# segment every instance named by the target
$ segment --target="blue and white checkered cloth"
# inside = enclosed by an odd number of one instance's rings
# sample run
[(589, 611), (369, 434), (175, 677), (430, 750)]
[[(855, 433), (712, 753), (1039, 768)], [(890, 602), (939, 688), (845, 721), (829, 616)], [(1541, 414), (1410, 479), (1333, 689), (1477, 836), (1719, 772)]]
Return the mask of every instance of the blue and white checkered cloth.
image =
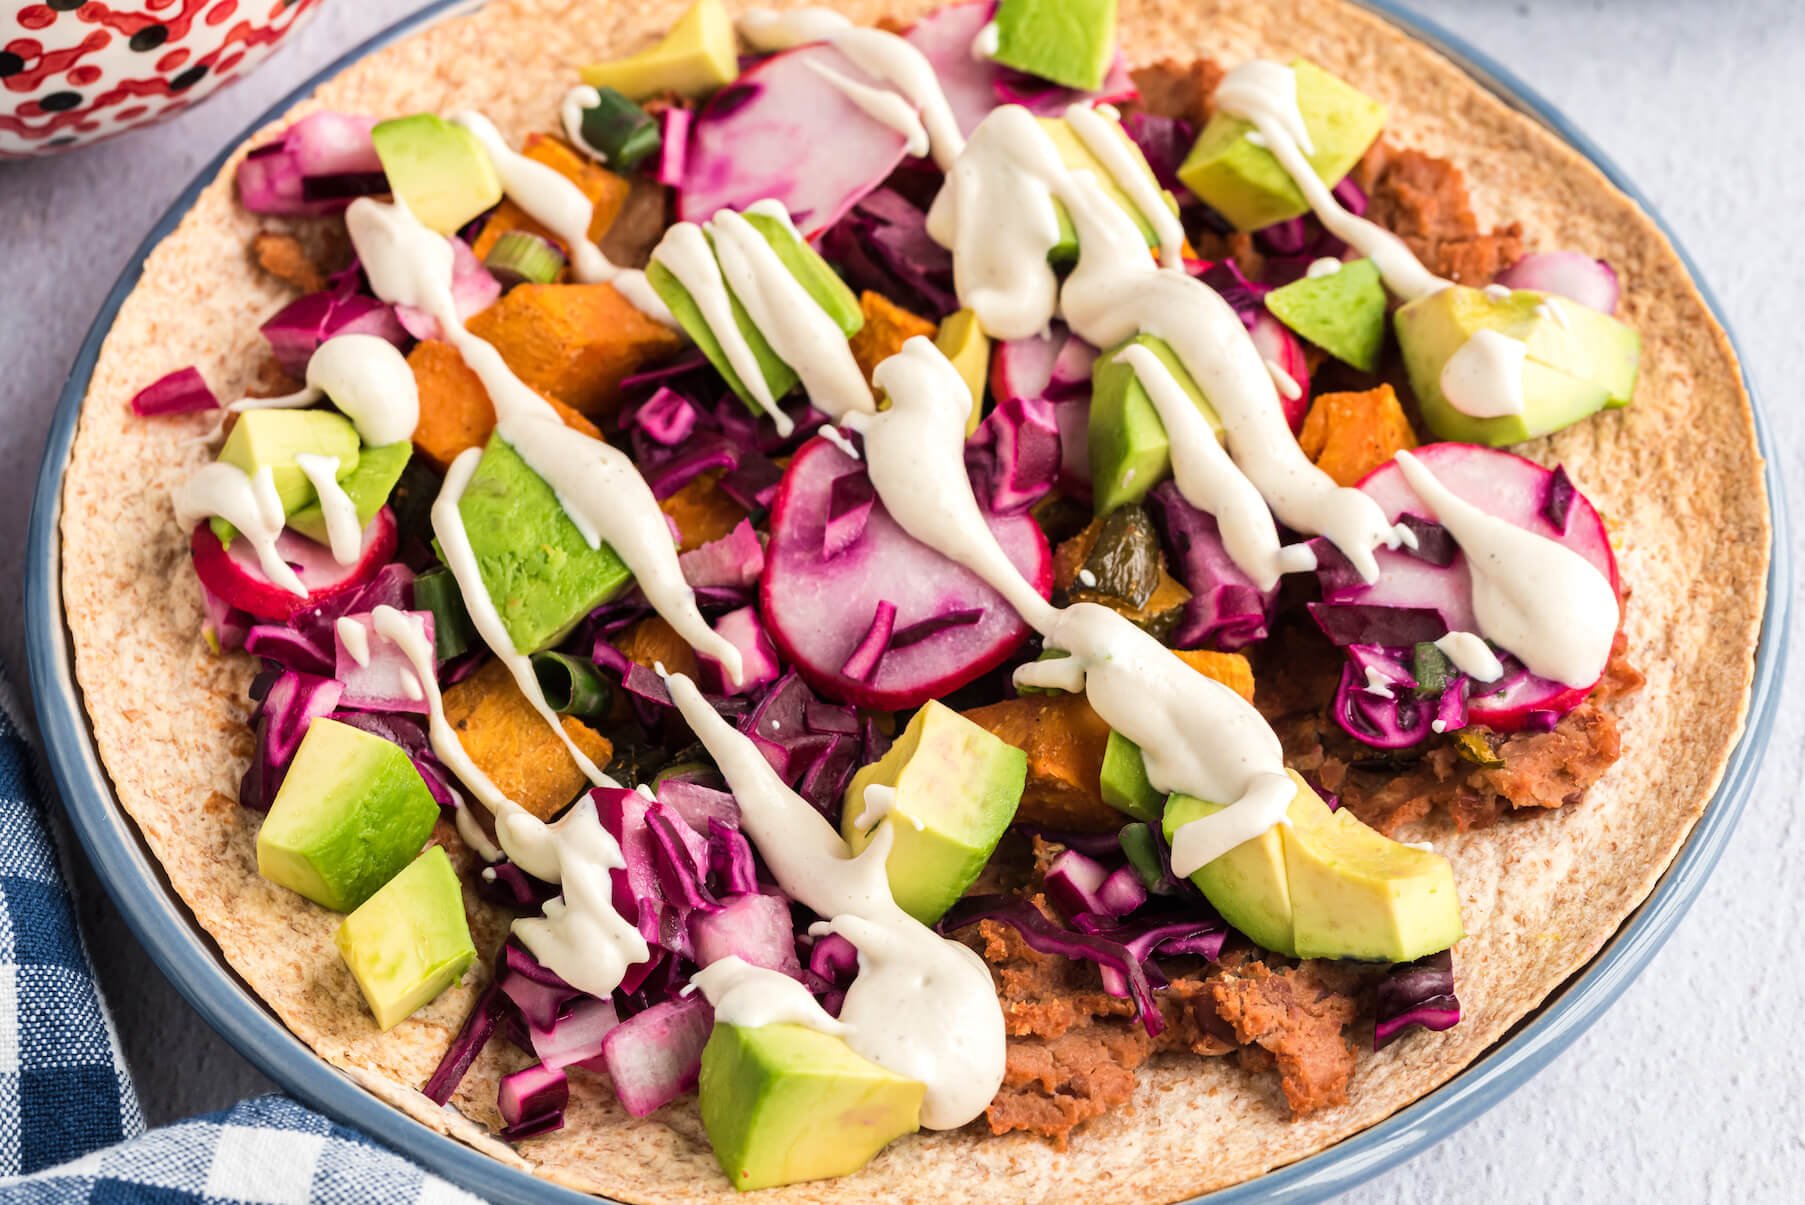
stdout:
[(303, 1205), (309, 1201), (350, 1205), (436, 1205), (477, 1200), (358, 1133), (281, 1096), (262, 1096), (217, 1113), (146, 1132), (134, 1089), (79, 933), (46, 821), (31, 754), (16, 719), (9, 687), (0, 676), (0, 1205), (46, 1202)]

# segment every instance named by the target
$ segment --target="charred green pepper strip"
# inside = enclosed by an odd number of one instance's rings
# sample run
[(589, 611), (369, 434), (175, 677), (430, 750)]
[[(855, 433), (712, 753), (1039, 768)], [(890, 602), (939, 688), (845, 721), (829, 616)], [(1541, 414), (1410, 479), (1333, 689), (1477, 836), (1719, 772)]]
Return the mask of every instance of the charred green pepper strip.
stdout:
[(1118, 599), (1137, 611), (1145, 607), (1161, 580), (1162, 559), (1158, 536), (1146, 511), (1138, 505), (1127, 505), (1114, 510), (1106, 517), (1081, 571), (1077, 593), (1096, 593)]

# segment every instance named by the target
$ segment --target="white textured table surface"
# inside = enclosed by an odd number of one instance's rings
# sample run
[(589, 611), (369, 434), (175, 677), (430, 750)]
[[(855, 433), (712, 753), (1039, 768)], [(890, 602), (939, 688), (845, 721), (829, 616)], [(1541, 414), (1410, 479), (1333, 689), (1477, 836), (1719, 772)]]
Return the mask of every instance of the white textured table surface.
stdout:
[[(1805, 824), (1798, 821), (1804, 727), (1795, 709), (1777, 729), (1758, 793), (1716, 876), (1672, 941), (1612, 1011), (1537, 1079), (1448, 1141), (1355, 1194), (1360, 1201), (1797, 1200), (1805, 1177), (1805, 1087), (1799, 1019), (1805, 976), (1796, 936), (1805, 926)], [(1484, 3), (1479, 0), (1415, 0), (1420, 11), (1487, 50), (1552, 100), (1608, 150), (1664, 212), (1718, 293), (1770, 406), (1787, 477), (1800, 483), (1805, 417), (1781, 355), (1798, 351), (1805, 258), (1794, 222), (1805, 181), (1805, 6), (1784, 0), (1705, 4), (1670, 0)], [(256, 75), (169, 126), (49, 161), (0, 165), (0, 243), (6, 282), (0, 322), (0, 515), (13, 538), (0, 542), (0, 580), (18, 580), (31, 486), (55, 398), (84, 331), (132, 249), (189, 177), (256, 113), (339, 53), (419, 5), (417, 0), (337, 0)], [(85, 926), (152, 1123), (225, 1104), (268, 1085), (190, 1011), (141, 952), (85, 866), (79, 872)], [(19, 686), (24, 684), (19, 590), (0, 591), (0, 653)]]

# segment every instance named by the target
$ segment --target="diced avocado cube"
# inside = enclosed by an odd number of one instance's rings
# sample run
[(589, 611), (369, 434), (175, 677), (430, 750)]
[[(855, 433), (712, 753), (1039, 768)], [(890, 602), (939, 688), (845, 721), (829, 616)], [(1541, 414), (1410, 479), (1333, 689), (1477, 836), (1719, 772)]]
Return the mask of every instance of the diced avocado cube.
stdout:
[[(862, 327), (864, 318), (856, 296), (786, 220), (754, 211), (742, 215), (765, 239), (789, 270), (848, 338)], [(647, 269), (647, 280), (681, 326), (746, 405), (758, 413), (758, 404), (728, 359), (720, 343), (686, 288), (669, 269), (655, 259)], [(753, 352), (772, 398), (780, 401), (800, 382), (796, 372), (779, 358), (739, 300), (729, 292), (735, 323)]]
[(564, 510), (552, 488), (498, 434), (491, 437), (458, 505), (485, 588), (517, 652), (528, 655), (556, 643), (593, 609), (623, 589), (631, 579), (627, 567), (607, 544), (592, 549)]
[(335, 942), (381, 1029), (388, 1031), (458, 981), (475, 961), (476, 953), (468, 927), (459, 880), (444, 848), (434, 844), (347, 916), (336, 932)]
[[(356, 466), (350, 473), (339, 478), (339, 483), (354, 504), (360, 525), (367, 525), (386, 501), (409, 461), (413, 450), (411, 440), (362, 449)], [(317, 499), (288, 516), (287, 525), (303, 535), (325, 545), (329, 539), (322, 509)]]
[[(1211, 861), (1190, 875), (1192, 881), (1228, 923), (1262, 948), (1286, 955), (1294, 955), (1293, 912), (1282, 836), (1283, 826), (1279, 826)], [(1175, 792), (1167, 800), (1161, 828), (1169, 846), (1182, 825), (1222, 810), (1223, 806)]]
[(377, 123), (370, 136), (393, 194), (423, 225), (449, 236), (503, 199), (503, 188), (491, 157), (474, 134), (463, 126), (433, 114), (422, 113)]
[(993, 62), (1075, 89), (1094, 92), (1102, 86), (1115, 55), (1117, 10), (1116, 0), (1000, 0), (995, 13), (997, 44)]
[(1267, 294), (1265, 307), (1296, 334), (1353, 367), (1369, 373), (1377, 370), (1384, 338), (1387, 297), (1376, 265), (1368, 258), (1345, 263), (1328, 275), (1302, 277)]
[[(1171, 472), (1170, 445), (1163, 423), (1132, 366), (1116, 359), (1127, 343), (1098, 356), (1093, 367), (1093, 390), (1089, 421), (1089, 451), (1095, 512), (1101, 514), (1140, 500)], [(1167, 343), (1155, 336), (1141, 335), (1130, 342), (1147, 348), (1167, 367), (1216, 432), (1223, 430), (1219, 418)]]
[[(1110, 198), (1134, 220), (1150, 248), (1158, 245), (1158, 235), (1153, 225), (1116, 181), (1113, 175), (1062, 117), (1039, 117), (1038, 121), (1058, 150), (1063, 164), (1070, 169), (1090, 172)], [(1063, 205), (1056, 201), (1060, 226), (1060, 238), (1049, 253), (1049, 260), (1059, 266), (1075, 262), (1079, 250), (1076, 231)], [(1116, 123), (1110, 122), (1116, 137), (1120, 138), (1142, 172), (1158, 188), (1158, 182), (1140, 150)], [(1176, 201), (1163, 189), (1159, 191), (1164, 201), (1176, 213)]]
[(1127, 738), (1112, 730), (1107, 741), (1100, 774), (1100, 790), (1104, 802), (1136, 819), (1155, 823), (1160, 819), (1166, 796), (1154, 788), (1147, 776), (1140, 748)]
[(974, 432), (982, 417), (988, 378), (991, 346), (973, 310), (961, 309), (947, 316), (941, 323), (934, 340), (937, 347), (957, 369), (971, 393), (972, 408), (965, 431), (968, 437)]
[[(1305, 214), (1310, 208), (1301, 191), (1269, 149), (1248, 140), (1256, 127), (1243, 120), (1218, 111), (1211, 119), (1177, 173), (1186, 187), (1240, 230), (1251, 231)], [(1293, 60), (1299, 110), (1314, 149), (1307, 159), (1324, 184), (1333, 187), (1351, 170), (1384, 128), (1385, 107), (1307, 60)]]
[(628, 57), (584, 67), (580, 73), (584, 83), (597, 88), (610, 87), (637, 102), (668, 92), (691, 98), (702, 97), (734, 81), (738, 75), (738, 50), (732, 18), (719, 0), (697, 0), (656, 45)]
[(267, 466), (285, 514), (291, 515), (315, 500), (315, 490), (294, 458), (300, 453), (339, 459), (338, 478), (341, 482), (358, 469), (361, 443), (351, 422), (335, 412), (324, 410), (269, 409), (248, 411), (239, 415), (219, 454), (219, 461), (234, 465), (250, 476)]
[[(881, 760), (858, 771), (846, 791), (840, 829), (856, 854), (867, 846), (883, 814), (891, 815), (895, 842), (886, 865), (897, 905), (926, 925), (935, 922), (979, 876), (1016, 812), (1026, 780), (1027, 755), (938, 701), (930, 701), (916, 713), (899, 739)], [(867, 788), (892, 789), (895, 795), (888, 809), (868, 808)]]
[[(1612, 317), (1565, 298), (1527, 290), (1494, 296), (1483, 290), (1456, 285), (1404, 305), (1395, 314), (1396, 331), (1411, 385), (1426, 424), (1442, 439), (1502, 446), (1557, 431), (1605, 408), (1626, 405), (1634, 391), (1641, 342), (1637, 331)], [(1440, 378), (1450, 359), (1480, 330), (1494, 331), (1524, 343), (1523, 413), (1478, 419), (1459, 410), (1444, 394)]]
[[(1331, 811), (1316, 792), (1293, 771), (1296, 792), (1286, 814), (1288, 820), (1208, 863), (1190, 877), (1226, 920), (1262, 947), (1290, 956), (1408, 962), (1449, 947), (1464, 934), (1451, 865), (1438, 854), (1389, 840), (1344, 810)], [(1169, 843), (1183, 824), (1221, 810), (1221, 806), (1176, 793), (1168, 801), (1162, 828)]]
[(858, 1055), (843, 1039), (796, 1024), (773, 1024), (752, 1028), (717, 1022), (701, 1056), (699, 1103), (704, 1127), (720, 1165), (736, 1189), (745, 1191), (847, 1175), (861, 1168), (889, 1143), (918, 1129), (924, 1087)]
[(440, 810), (405, 750), (390, 741), (328, 718), (312, 719), (256, 839), (260, 875), (340, 913), (357, 908), (413, 859), (432, 832)]

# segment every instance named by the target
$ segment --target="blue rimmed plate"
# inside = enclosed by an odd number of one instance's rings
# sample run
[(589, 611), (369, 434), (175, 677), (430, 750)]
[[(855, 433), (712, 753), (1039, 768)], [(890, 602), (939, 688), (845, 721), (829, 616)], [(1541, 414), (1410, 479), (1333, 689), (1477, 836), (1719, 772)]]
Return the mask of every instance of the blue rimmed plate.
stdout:
[[(152, 248), (170, 233), (229, 155), (230, 147), (202, 170), (146, 237), (95, 319), (63, 391), (41, 469), (28, 537), (27, 609), (31, 679), (50, 765), (85, 849), (140, 942), (194, 1007), (262, 1072), (314, 1106), (395, 1146), (433, 1170), (493, 1201), (594, 1201), (532, 1178), (431, 1130), (371, 1096), (297, 1040), (231, 972), (171, 889), (116, 801), (98, 758), (74, 679), (62, 608), (57, 534), (62, 484), (80, 409), (100, 347)], [(1348, 1189), (1425, 1149), (1502, 1099), (1562, 1051), (1616, 999), (1666, 940), (1716, 864), (1753, 787), (1759, 756), (1773, 726), (1785, 658), (1791, 575), (1785, 513), (1770, 431), (1757, 400), (1755, 415), (1773, 521), (1773, 556), (1748, 724), (1705, 815), (1655, 890), (1600, 953), (1507, 1038), (1449, 1082), (1377, 1125), (1313, 1156), (1211, 1197), (1211, 1201), (1311, 1201)], [(1509, 104), (1541, 123), (1593, 161), (1616, 186), (1652, 213), (1642, 196), (1584, 135), (1491, 59), (1387, 0), (1365, 0), (1367, 5), (1457, 62)], [(359, 58), (469, 3), (465, 0), (440, 0), (333, 62), (253, 122), (233, 146)]]

